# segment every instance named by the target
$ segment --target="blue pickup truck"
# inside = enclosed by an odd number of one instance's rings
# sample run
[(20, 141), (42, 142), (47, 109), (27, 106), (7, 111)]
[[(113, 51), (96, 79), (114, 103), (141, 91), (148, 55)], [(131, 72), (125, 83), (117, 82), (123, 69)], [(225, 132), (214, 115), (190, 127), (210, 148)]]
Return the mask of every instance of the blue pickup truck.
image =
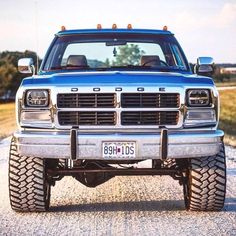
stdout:
[(181, 47), (172, 33), (165, 27), (161, 30), (135, 29), (130, 25), (126, 28), (120, 29), (115, 25), (110, 29), (103, 29), (99, 24), (96, 29), (68, 30), (64, 27), (55, 36), (36, 75), (34, 64), (32, 58), (23, 58), (18, 61), (18, 70), (32, 75), (24, 79), (17, 93), (16, 100), (18, 130), (14, 133), (11, 144), (9, 162), (9, 182), (10, 202), (13, 210), (25, 212), (34, 211), (45, 211), (49, 210), (51, 187), (65, 176), (71, 176), (88, 187), (95, 187), (116, 176), (131, 175), (169, 175), (183, 186), (183, 193), (186, 209), (196, 211), (220, 211), (224, 205), (226, 186), (226, 173), (223, 131), (217, 129), (219, 118), (219, 96), (211, 76), (214, 70), (213, 58), (199, 56), (193, 72)]

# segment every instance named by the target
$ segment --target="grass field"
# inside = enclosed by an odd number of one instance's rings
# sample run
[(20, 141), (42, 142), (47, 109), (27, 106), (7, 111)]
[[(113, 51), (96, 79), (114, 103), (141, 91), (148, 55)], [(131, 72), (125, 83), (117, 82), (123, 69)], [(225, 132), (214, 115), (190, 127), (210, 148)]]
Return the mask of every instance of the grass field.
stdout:
[(220, 127), (225, 133), (225, 142), (231, 145), (236, 146), (236, 90), (231, 89), (233, 90), (228, 90), (220, 91), (221, 112), (220, 115)]
[[(220, 121), (220, 128), (224, 130), (225, 132), (225, 139), (226, 143), (231, 145), (236, 146), (236, 90), (231, 89), (233, 90), (228, 90), (220, 91), (221, 110)], [(0, 139), (8, 136), (12, 134), (16, 128), (15, 119), (15, 107), (14, 103), (9, 103), (7, 104), (0, 104)]]
[(15, 114), (15, 104), (13, 103), (7, 103), (5, 104), (0, 104), (0, 139), (3, 138), (7, 137), (13, 133), (16, 128), (16, 126), (15, 119), (16, 121)]

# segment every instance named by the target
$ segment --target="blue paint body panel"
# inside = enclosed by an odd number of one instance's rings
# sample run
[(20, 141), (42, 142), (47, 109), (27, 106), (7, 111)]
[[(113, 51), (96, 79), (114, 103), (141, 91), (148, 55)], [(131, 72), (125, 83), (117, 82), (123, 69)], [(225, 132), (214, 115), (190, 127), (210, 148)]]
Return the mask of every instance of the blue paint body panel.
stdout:
[(116, 86), (123, 85), (148, 85), (155, 84), (170, 85), (172, 84), (181, 86), (182, 85), (196, 85), (194, 86), (203, 85), (210, 86), (214, 84), (211, 78), (189, 74), (172, 73), (158, 72), (122, 72), (113, 71), (111, 72), (84, 72), (64, 73), (60, 73), (49, 75), (44, 75), (32, 77), (27, 78), (22, 81), (22, 85), (27, 86), (31, 85), (36, 86), (44, 86), (71, 85), (92, 85), (90, 86), (112, 85)]

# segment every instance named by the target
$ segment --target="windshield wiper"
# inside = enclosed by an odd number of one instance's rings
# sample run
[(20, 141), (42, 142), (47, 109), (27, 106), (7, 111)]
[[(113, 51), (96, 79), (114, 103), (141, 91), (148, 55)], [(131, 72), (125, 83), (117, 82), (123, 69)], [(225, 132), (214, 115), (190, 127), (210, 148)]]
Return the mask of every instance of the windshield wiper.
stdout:
[(47, 71), (60, 70), (82, 70), (86, 69), (86, 70), (88, 69), (90, 69), (88, 70), (93, 69), (87, 66), (72, 66), (68, 65), (70, 66), (62, 66), (52, 67), (47, 70)]
[(117, 69), (124, 69), (122, 70), (129, 68), (127, 69), (140, 70), (147, 70), (165, 72), (170, 72), (172, 68), (169, 68), (157, 66), (150, 66), (144, 65), (146, 66), (136, 65), (127, 65), (123, 66), (119, 66), (101, 67), (93, 68), (86, 66), (77, 67), (79, 66), (64, 66), (52, 67), (46, 71), (63, 70), (88, 70), (93, 71), (91, 70), (98, 71), (107, 71)]
[(60, 66), (56, 66), (58, 67), (51, 67), (47, 70), (46, 71), (58, 70), (62, 70), (62, 67)]
[(135, 69), (150, 70), (156, 70), (166, 72), (170, 71), (170, 68), (159, 66), (150, 66), (144, 65), (146, 66), (138, 65), (127, 65), (125, 66), (112, 66), (110, 67), (111, 69), (114, 68), (126, 69), (124, 68)]

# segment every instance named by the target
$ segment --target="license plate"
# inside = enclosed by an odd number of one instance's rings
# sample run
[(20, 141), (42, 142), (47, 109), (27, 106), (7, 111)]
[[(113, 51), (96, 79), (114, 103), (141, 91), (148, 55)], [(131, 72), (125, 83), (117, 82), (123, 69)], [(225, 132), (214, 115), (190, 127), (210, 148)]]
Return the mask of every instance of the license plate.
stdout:
[(103, 142), (102, 146), (103, 158), (110, 159), (131, 159), (135, 158), (136, 154), (136, 147), (135, 142)]

